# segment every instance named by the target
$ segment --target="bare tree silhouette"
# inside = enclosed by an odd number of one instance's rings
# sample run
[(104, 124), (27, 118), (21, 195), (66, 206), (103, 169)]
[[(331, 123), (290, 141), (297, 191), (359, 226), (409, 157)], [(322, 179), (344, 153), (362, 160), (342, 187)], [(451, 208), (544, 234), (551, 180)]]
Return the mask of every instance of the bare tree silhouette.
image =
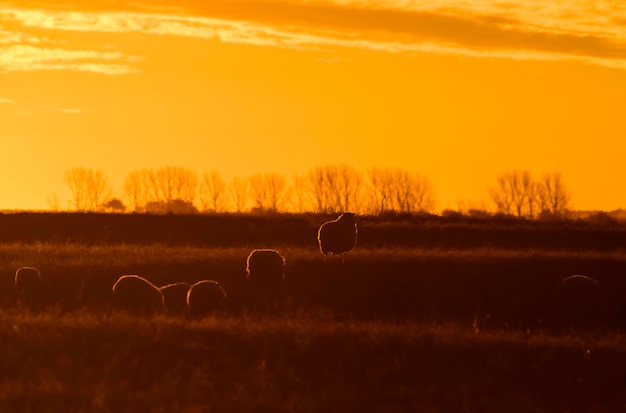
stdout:
[(203, 173), (200, 185), (200, 201), (204, 211), (221, 212), (228, 210), (227, 186), (226, 182), (217, 171), (213, 170), (212, 171)]
[(151, 175), (152, 191), (155, 196), (154, 200), (167, 203), (178, 200), (193, 204), (196, 199), (198, 184), (198, 177), (196, 172), (188, 168), (172, 166), (167, 166), (154, 170)]
[(239, 177), (234, 177), (230, 183), (229, 190), (233, 203), (236, 212), (243, 212), (247, 207), (249, 199), (250, 185), (248, 179)]
[(104, 199), (108, 197), (111, 192), (111, 188), (106, 177), (101, 170), (94, 170), (90, 168), (76, 167), (66, 171), (65, 179), (69, 186), (72, 196), (72, 200), (74, 207), (77, 211), (95, 211), (99, 210)]
[(368, 180), (368, 190), (367, 211), (376, 214), (382, 214), (393, 211), (403, 213), (409, 213), (419, 211), (428, 211), (432, 209), (434, 203), (432, 186), (426, 178), (418, 174), (409, 171), (403, 168), (372, 168), (367, 172)]
[(286, 191), (286, 180), (285, 176), (277, 173), (270, 173), (266, 174), (257, 174), (251, 175), (249, 179), (250, 185), (250, 192), (251, 198), (256, 209), (275, 212), (284, 206)]
[(496, 206), (498, 212), (508, 214), (514, 214), (519, 217), (528, 216), (532, 216), (535, 202), (536, 185), (531, 178), (530, 173), (525, 170), (516, 170), (511, 172), (500, 174), (497, 179), (497, 186), (490, 189), (490, 195)]
[(196, 172), (188, 168), (171, 166), (168, 166), (156, 169), (144, 169), (132, 171), (128, 174), (124, 184), (124, 191), (133, 211), (168, 212), (175, 212), (181, 210), (186, 212), (195, 211), (194, 204), (197, 196), (198, 182), (198, 177)]
[(144, 168), (140, 170), (133, 170), (127, 175), (123, 185), (123, 189), (125, 197), (130, 207), (130, 209), (136, 212), (140, 212), (144, 210), (146, 205), (149, 201), (148, 177), (150, 173), (149, 169)]
[(329, 213), (351, 210), (358, 210), (361, 199), (361, 184), (363, 180), (362, 175), (358, 170), (349, 165), (343, 164), (331, 165), (314, 167), (306, 175), (309, 185), (310, 192), (314, 201), (314, 212)]
[[(244, 212), (250, 209), (279, 212), (291, 212), (340, 213), (347, 210), (370, 214), (430, 212), (434, 207), (434, 193), (431, 181), (421, 174), (399, 167), (376, 167), (362, 172), (346, 163), (313, 167), (303, 175), (293, 175), (288, 182), (286, 176), (278, 173), (259, 173), (244, 177), (234, 177), (228, 184), (215, 169), (202, 174), (200, 179), (195, 171), (184, 167), (167, 166), (155, 169), (146, 168), (130, 171), (123, 184), (124, 201), (130, 211), (161, 213), (196, 213), (198, 204), (204, 212)], [(559, 173), (546, 174), (539, 180), (533, 180), (528, 170), (515, 170), (498, 175), (496, 185), (488, 189), (490, 198), (499, 213), (512, 214), (521, 217), (535, 218), (538, 214), (561, 215), (567, 210), (571, 197)], [(123, 212), (120, 204), (102, 204), (113, 192), (102, 172), (84, 168), (74, 168), (67, 171), (65, 177), (71, 191), (73, 207), (79, 211), (96, 211)]]
[(431, 211), (434, 206), (434, 193), (431, 181), (422, 175), (401, 169), (396, 170), (395, 177), (394, 205), (398, 212), (405, 213)]
[(392, 172), (390, 168), (373, 168), (367, 171), (367, 175), (369, 183), (369, 197), (367, 205), (368, 212), (376, 214), (383, 214), (386, 212), (393, 210), (392, 200), (393, 182)]
[(308, 183), (306, 177), (301, 175), (295, 174), (297, 175), (292, 176), (291, 185), (287, 188), (286, 195), (291, 210), (300, 213), (310, 210), (311, 204), (311, 195), (309, 191)]
[(549, 174), (544, 174), (539, 191), (540, 203), (543, 211), (547, 211), (554, 215), (561, 215), (567, 210), (571, 197), (563, 182), (562, 177), (560, 173), (553, 173)]

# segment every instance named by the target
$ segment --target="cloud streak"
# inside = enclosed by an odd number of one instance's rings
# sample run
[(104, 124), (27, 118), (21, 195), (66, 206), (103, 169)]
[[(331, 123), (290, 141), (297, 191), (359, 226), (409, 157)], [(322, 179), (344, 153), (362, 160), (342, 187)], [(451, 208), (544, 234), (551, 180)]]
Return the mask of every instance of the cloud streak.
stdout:
[(74, 50), (68, 50), (57, 48), (14, 45), (0, 50), (0, 69), (5, 72), (22, 71), (40, 71), (44, 70), (51, 71), (70, 70), (92, 72), (110, 75), (118, 75), (132, 73), (137, 71), (127, 63), (109, 63), (113, 62), (125, 62), (137, 60), (121, 53)]
[[(31, 46), (42, 40), (28, 30), (115, 33), (139, 33), (150, 35), (218, 39), (222, 42), (305, 49), (354, 48), (393, 53), (426, 53), (469, 57), (551, 61), (574, 60), (616, 68), (626, 68), (626, 8), (607, 0), (573, 0), (565, 6), (555, 0), (543, 2), (521, 0), (514, 4), (495, 0), (450, 0), (424, 1), (408, 0), (364, 2), (339, 0), (335, 2), (297, 1), (239, 1), (213, 0), (209, 2), (156, 0), (123, 4), (115, 3), (118, 9), (112, 9), (109, 2), (103, 3), (103, 10), (91, 11), (81, 8), (86, 3), (75, 0), (74, 9), (8, 8), (0, 11), (0, 22), (12, 22), (23, 31), (9, 31), (0, 27), (0, 45), (11, 44), (8, 49), (17, 57), (14, 67), (23, 71), (27, 67), (70, 68), (113, 74), (132, 73), (135, 57), (93, 51), (75, 52), (78, 56), (58, 48), (53, 49), (58, 59), (50, 58), (50, 50)], [(0, 67), (7, 68), (8, 60), (0, 57)], [(88, 55), (89, 63), (81, 62), (80, 53)]]
[(43, 108), (51, 111), (65, 114), (74, 115), (81, 115), (90, 113), (90, 111), (85, 110), (81, 109), (71, 108), (62, 107), (58, 107), (44, 106)]

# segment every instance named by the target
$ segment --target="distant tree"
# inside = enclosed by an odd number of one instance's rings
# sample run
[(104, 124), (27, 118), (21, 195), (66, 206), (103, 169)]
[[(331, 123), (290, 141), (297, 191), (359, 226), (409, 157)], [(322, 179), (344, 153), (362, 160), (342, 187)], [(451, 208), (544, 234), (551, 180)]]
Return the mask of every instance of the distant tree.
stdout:
[(254, 174), (249, 177), (250, 189), (251, 198), (256, 209), (263, 211), (269, 211), (276, 212), (284, 206), (286, 191), (286, 179), (283, 175), (276, 173), (269, 173), (265, 174)]
[(432, 185), (429, 180), (421, 175), (411, 172), (403, 168), (373, 168), (368, 171), (369, 191), (369, 201), (368, 212), (379, 214), (383, 214), (386, 212), (392, 212), (407, 213), (431, 211), (434, 206)]
[(150, 201), (149, 188), (149, 176), (151, 172), (149, 169), (144, 168), (139, 170), (134, 170), (129, 173), (126, 178), (123, 185), (123, 189), (125, 197), (132, 211), (139, 212), (145, 210), (146, 204)]
[(540, 205), (541, 203), (541, 183), (536, 181), (532, 181), (529, 186), (527, 190), (527, 209), (529, 218), (536, 218), (541, 211)]
[(336, 180), (338, 191), (334, 192), (338, 195), (336, 196), (335, 209), (336, 212), (349, 211), (355, 211), (359, 210), (361, 199), (361, 191), (363, 179), (362, 173), (353, 167), (344, 164), (333, 167), (335, 171), (337, 179)]
[(381, 215), (393, 209), (393, 198), (392, 200), (394, 183), (392, 170), (389, 168), (373, 168), (367, 171), (367, 176), (369, 184), (368, 191), (367, 212), (374, 214), (379, 214)]
[(66, 171), (65, 178), (72, 194), (72, 200), (75, 210), (80, 211), (97, 211), (105, 198), (110, 194), (111, 188), (106, 177), (101, 170), (95, 170), (88, 168), (76, 167)]
[(200, 185), (200, 201), (204, 211), (222, 212), (228, 209), (227, 185), (225, 181), (220, 175), (219, 172), (213, 170), (213, 171), (203, 173)]
[(307, 211), (310, 206), (310, 195), (308, 188), (306, 177), (299, 175), (293, 175), (291, 181), (291, 185), (287, 189), (286, 197), (289, 201), (290, 206), (290, 210), (300, 213)]
[(154, 200), (168, 203), (174, 201), (182, 201), (193, 204), (196, 199), (199, 180), (196, 172), (188, 168), (172, 166), (165, 166), (155, 170), (150, 174), (151, 190), (154, 196)]
[(571, 200), (571, 196), (564, 184), (560, 173), (553, 173), (549, 174), (544, 174), (540, 185), (538, 189), (540, 204), (542, 211), (547, 211), (555, 216), (562, 215), (567, 209)]
[(331, 183), (324, 167), (316, 166), (308, 171), (306, 178), (313, 201), (314, 205), (314, 212), (320, 212), (325, 213), (330, 212), (330, 190)]
[(419, 174), (410, 172), (401, 168), (395, 168), (392, 173), (394, 184), (392, 194), (394, 209), (401, 213), (424, 212), (431, 212), (434, 206), (434, 192), (431, 182), (425, 177)]
[[(182, 201), (188, 203), (195, 204), (199, 182), (198, 177), (196, 172), (187, 168), (171, 166), (166, 166), (161, 168), (153, 169), (146, 168), (132, 171), (128, 174), (124, 183), (124, 192), (132, 210), (137, 211), (147, 210), (148, 203), (160, 203), (163, 205), (167, 205), (175, 201)], [(150, 207), (154, 209), (154, 204)]]
[(309, 187), (309, 192), (313, 200), (315, 212), (330, 213), (336, 213), (344, 211), (354, 211), (359, 208), (361, 192), (362, 174), (350, 165), (342, 164), (336, 165), (318, 166), (308, 171), (306, 177)]
[(248, 179), (239, 177), (234, 177), (231, 181), (228, 188), (232, 201), (234, 207), (236, 212), (241, 212), (245, 211), (248, 205), (250, 189), (250, 185)]
[(497, 212), (505, 214), (513, 214), (519, 217), (528, 216), (532, 216), (534, 203), (536, 202), (535, 197), (536, 188), (535, 184), (532, 180), (529, 172), (516, 170), (508, 173), (499, 174), (497, 181), (497, 186), (490, 189), (490, 195), (493, 201), (496, 205)]
[(124, 204), (120, 199), (116, 198), (112, 198), (102, 204), (102, 209), (106, 212), (116, 213), (120, 213), (125, 212), (126, 208)]
[(145, 208), (146, 212), (153, 214), (195, 214), (199, 212), (195, 206), (191, 202), (182, 200), (178, 200), (174, 200), (166, 201), (151, 201), (147, 203)]

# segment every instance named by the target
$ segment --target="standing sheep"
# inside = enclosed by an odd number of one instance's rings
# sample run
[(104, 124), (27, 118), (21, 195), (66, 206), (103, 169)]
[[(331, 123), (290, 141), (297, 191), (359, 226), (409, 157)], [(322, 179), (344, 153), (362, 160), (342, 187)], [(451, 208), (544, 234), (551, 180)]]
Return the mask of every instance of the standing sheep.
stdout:
[(248, 280), (251, 302), (253, 308), (270, 310), (277, 309), (281, 306), (284, 298), (284, 285), (285, 259), (278, 251), (271, 249), (256, 249), (251, 252), (247, 258), (246, 272)]
[(184, 314), (187, 310), (187, 296), (192, 284), (185, 282), (178, 282), (163, 286), (159, 288), (163, 295), (166, 312), (174, 314)]
[(608, 319), (608, 312), (603, 290), (599, 282), (592, 278), (582, 275), (573, 275), (564, 278), (559, 282), (556, 293), (555, 327), (560, 330), (591, 330), (606, 326)]
[(358, 230), (354, 213), (345, 212), (339, 216), (336, 220), (328, 221), (321, 225), (318, 231), (318, 239), (320, 250), (325, 259), (329, 253), (334, 255), (341, 254), (343, 262), (344, 257), (344, 253), (351, 251), (356, 246), (357, 234)]
[(158, 312), (164, 310), (164, 300), (163, 295), (157, 287), (147, 280), (137, 275), (122, 275), (112, 287), (115, 306), (129, 311), (142, 312)]
[(203, 280), (192, 285), (187, 294), (186, 298), (186, 302), (190, 316), (198, 318), (212, 314), (224, 309), (227, 295), (218, 282), (211, 280)]
[(38, 308), (42, 305), (43, 295), (43, 284), (40, 272), (37, 268), (28, 266), (17, 269), (14, 281), (16, 297), (19, 304), (32, 309)]

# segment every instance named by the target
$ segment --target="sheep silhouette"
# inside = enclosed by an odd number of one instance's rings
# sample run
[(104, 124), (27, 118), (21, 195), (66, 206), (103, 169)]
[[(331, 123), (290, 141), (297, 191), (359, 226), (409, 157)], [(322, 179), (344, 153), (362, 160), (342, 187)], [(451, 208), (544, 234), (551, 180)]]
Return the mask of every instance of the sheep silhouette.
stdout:
[(186, 301), (189, 313), (193, 318), (198, 318), (217, 313), (225, 308), (225, 305), (227, 296), (225, 292), (218, 282), (211, 280), (202, 280), (192, 285), (187, 294)]
[(137, 275), (122, 275), (115, 283), (112, 288), (115, 307), (134, 312), (141, 312), (150, 313), (164, 311), (165, 305), (163, 295), (159, 288), (144, 278)]
[(248, 255), (246, 263), (246, 273), (248, 281), (250, 296), (250, 305), (256, 310), (269, 311), (271, 312), (279, 310), (282, 306), (284, 299), (285, 258), (277, 251), (272, 249), (255, 249)]
[(179, 282), (165, 285), (159, 288), (163, 296), (166, 312), (173, 314), (184, 314), (187, 310), (187, 296), (192, 284), (185, 282)]
[(43, 283), (40, 271), (36, 267), (25, 266), (17, 269), (14, 280), (15, 292), (18, 304), (31, 309), (39, 309), (43, 304)]
[(576, 330), (593, 330), (606, 326), (609, 318), (604, 292), (600, 282), (590, 277), (582, 275), (572, 275), (562, 279), (557, 286), (556, 297), (555, 326), (557, 330), (567, 331)]
[(337, 219), (323, 223), (318, 230), (318, 241), (320, 250), (323, 255), (325, 260), (328, 254), (337, 255), (341, 255), (343, 262), (345, 253), (351, 251), (356, 245), (358, 229), (354, 213), (344, 212)]

